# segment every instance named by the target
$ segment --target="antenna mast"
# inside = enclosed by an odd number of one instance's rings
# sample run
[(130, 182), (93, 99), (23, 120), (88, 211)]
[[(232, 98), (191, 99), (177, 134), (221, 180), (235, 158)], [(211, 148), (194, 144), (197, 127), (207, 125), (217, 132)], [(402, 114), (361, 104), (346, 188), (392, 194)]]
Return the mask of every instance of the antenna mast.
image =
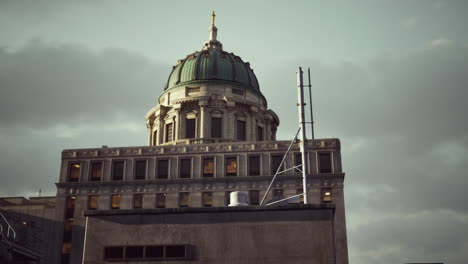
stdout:
[(315, 139), (314, 132), (314, 121), (313, 117), (312, 100), (312, 94), (311, 87), (312, 87), (311, 83), (310, 70), (310, 66), (308, 69), (308, 77), (309, 85), (308, 83), (309, 91), (309, 97), (310, 107), (311, 123), (311, 127), (312, 139)]
[[(306, 164), (306, 151), (305, 147), (306, 135), (305, 119), (304, 106), (305, 106), (304, 99), (303, 78), (303, 74), (302, 69), (300, 66), (298, 69), (297, 76), (298, 98), (298, 110), (300, 130), (301, 130), (300, 137), (300, 149), (302, 160), (302, 166), (303, 188), (303, 194), (304, 204), (308, 204), (307, 193), (307, 186), (306, 179), (307, 175)], [(310, 75), (310, 69), (309, 72)]]

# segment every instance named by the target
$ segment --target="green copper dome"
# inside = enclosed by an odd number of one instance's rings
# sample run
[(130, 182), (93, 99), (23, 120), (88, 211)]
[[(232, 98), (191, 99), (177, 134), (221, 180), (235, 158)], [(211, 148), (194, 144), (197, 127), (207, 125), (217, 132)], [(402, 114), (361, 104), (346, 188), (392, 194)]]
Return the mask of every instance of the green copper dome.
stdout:
[(166, 85), (165, 90), (180, 86), (193, 85), (204, 83), (229, 83), (241, 86), (255, 91), (260, 93), (259, 85), (256, 77), (248, 62), (243, 62), (241, 58), (231, 53), (226, 52), (219, 49), (208, 49), (188, 55), (184, 60), (179, 60), (178, 64), (174, 66)]

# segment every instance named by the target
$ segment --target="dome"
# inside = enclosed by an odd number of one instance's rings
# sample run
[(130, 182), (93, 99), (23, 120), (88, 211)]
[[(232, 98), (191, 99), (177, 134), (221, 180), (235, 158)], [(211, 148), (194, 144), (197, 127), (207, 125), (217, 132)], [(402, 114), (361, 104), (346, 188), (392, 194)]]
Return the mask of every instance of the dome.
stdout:
[(258, 92), (260, 91), (258, 82), (256, 77), (248, 62), (243, 62), (241, 58), (231, 53), (226, 52), (219, 49), (207, 49), (189, 55), (184, 59), (179, 61), (177, 65), (173, 67), (173, 69), (168, 79), (165, 89), (166, 90), (176, 87), (202, 83), (229, 83), (238, 85)]

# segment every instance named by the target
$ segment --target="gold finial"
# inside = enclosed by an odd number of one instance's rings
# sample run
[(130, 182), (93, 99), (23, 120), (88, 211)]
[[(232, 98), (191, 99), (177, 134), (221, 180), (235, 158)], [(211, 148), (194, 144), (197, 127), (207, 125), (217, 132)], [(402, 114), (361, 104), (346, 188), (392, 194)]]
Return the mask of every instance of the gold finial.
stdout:
[(212, 11), (211, 18), (211, 25), (214, 26), (215, 22), (215, 16), (216, 16), (214, 11)]

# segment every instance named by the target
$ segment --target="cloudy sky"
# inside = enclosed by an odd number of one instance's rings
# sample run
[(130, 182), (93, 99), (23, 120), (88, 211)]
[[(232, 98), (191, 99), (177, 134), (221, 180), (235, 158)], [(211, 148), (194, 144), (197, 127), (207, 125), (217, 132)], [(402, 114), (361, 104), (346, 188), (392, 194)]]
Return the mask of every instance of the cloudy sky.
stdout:
[(201, 48), (208, 36), (209, 16), (213, 9), (217, 14), (218, 37), (226, 50), (239, 55), (253, 67), (269, 105), (280, 117), (279, 139), (290, 140), (296, 129), (295, 73), (298, 66), (311, 67), (313, 81), (316, 137), (339, 137), (342, 142), (343, 167), (346, 173), (345, 189), (350, 258), (350, 264), (391, 264), (420, 261), (465, 264), (468, 258), (468, 203), (466, 199), (468, 180), (468, 15), (468, 2), (419, 0), (405, 1), (281, 1), (77, 1), (10, 1), (0, 0), (0, 161), (1, 173), (0, 196), (35, 196), (40, 188), (47, 195), (53, 195), (58, 176), (61, 150), (67, 148), (146, 145), (145, 115), (161, 92), (172, 65), (179, 59)]

